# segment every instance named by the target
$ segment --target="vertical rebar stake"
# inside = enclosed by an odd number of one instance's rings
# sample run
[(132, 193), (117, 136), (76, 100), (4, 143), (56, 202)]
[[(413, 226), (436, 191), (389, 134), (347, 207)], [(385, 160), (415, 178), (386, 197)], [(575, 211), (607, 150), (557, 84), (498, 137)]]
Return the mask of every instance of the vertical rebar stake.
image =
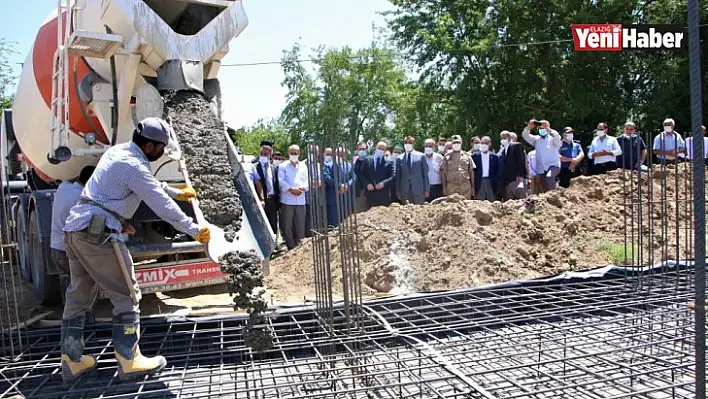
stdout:
[(695, 358), (696, 386), (695, 398), (700, 399), (705, 399), (706, 395), (705, 356), (705, 335), (706, 331), (705, 322), (705, 309), (706, 265), (705, 261), (706, 253), (705, 230), (705, 164), (704, 143), (701, 126), (702, 114), (702, 92), (700, 57), (700, 39), (699, 35), (700, 11), (698, 0), (687, 0), (688, 33), (691, 107), (693, 142), (693, 200), (695, 208), (694, 229), (694, 237), (695, 255), (694, 259), (695, 275)]

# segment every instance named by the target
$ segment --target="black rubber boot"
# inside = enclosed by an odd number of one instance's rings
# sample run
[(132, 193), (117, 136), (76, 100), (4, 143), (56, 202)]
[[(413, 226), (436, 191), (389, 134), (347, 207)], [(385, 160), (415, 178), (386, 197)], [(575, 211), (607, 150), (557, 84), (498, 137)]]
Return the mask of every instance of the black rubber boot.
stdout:
[(118, 363), (119, 378), (122, 380), (129, 380), (148, 375), (154, 374), (162, 370), (166, 365), (166, 360), (163, 356), (145, 357), (141, 354), (138, 343), (140, 328), (139, 315), (135, 313), (124, 313), (113, 318), (113, 336), (116, 359)]
[(85, 322), (85, 315), (80, 315), (73, 318), (62, 320), (61, 337), (61, 355), (62, 379), (64, 384), (68, 384), (74, 381), (82, 375), (97, 368), (97, 360), (92, 356), (83, 355), (84, 349), (83, 331)]

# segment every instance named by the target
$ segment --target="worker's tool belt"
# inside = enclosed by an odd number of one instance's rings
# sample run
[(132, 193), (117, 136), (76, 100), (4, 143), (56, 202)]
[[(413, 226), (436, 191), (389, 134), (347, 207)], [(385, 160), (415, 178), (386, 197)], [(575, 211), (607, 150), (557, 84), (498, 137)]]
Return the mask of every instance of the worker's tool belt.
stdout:
[[(106, 215), (101, 215), (93, 214), (88, 227), (86, 230), (89, 240), (97, 244), (101, 244), (105, 242), (107, 236), (113, 233), (106, 227)], [(105, 211), (117, 219), (121, 223), (121, 227), (125, 225), (125, 218), (113, 211), (112, 211), (90, 199), (81, 198), (78, 202), (79, 204), (83, 204), (95, 206)]]

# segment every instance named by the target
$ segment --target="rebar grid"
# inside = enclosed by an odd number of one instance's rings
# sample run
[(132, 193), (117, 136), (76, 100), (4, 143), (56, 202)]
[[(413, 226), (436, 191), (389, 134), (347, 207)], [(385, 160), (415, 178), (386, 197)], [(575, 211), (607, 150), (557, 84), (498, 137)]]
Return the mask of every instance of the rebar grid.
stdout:
[[(356, 234), (357, 228), (355, 215), (349, 217), (354, 211), (353, 184), (353, 165), (347, 158), (347, 151), (344, 146), (321, 147), (312, 142), (308, 147), (308, 155), (307, 159), (310, 193), (310, 213), (317, 312), (328, 331), (330, 337), (334, 337), (334, 286), (341, 284), (343, 300), (342, 306), (345, 324), (339, 326), (341, 333), (348, 335), (358, 335), (365, 324), (361, 310), (362, 296)], [(366, 373), (361, 367), (366, 360), (357, 355), (362, 350), (354, 340), (350, 346), (351, 353), (347, 360), (347, 364), (353, 367), (353, 374), (363, 381), (367, 380)], [(326, 356), (331, 357), (331, 362), (321, 367), (327, 376), (337, 375), (339, 359), (335, 356), (334, 341), (330, 345), (319, 350)], [(338, 244), (340, 270), (337, 274), (330, 244), (330, 238)], [(336, 220), (328, 220), (328, 208), (333, 208)], [(325, 162), (325, 153), (332, 158), (330, 162)], [(341, 280), (337, 281), (336, 274), (341, 275)], [(331, 389), (335, 383), (331, 382)]]
[[(332, 324), (326, 324), (315, 310), (290, 310), (269, 321), (275, 337), (273, 350), (257, 355), (244, 346), (240, 333), (243, 320), (228, 319), (144, 323), (140, 346), (145, 354), (165, 354), (169, 368), (155, 379), (129, 384), (117, 381), (109, 325), (95, 325), (86, 332), (87, 353), (98, 354), (100, 369), (96, 377), (82, 379), (67, 389), (59, 385), (59, 328), (27, 329), (27, 343), (18, 361), (0, 365), (0, 397), (19, 391), (32, 398), (79, 397), (131, 398), (162, 397), (196, 398), (219, 397), (258, 398), (332, 397), (361, 398), (372, 397), (395, 398), (622, 398), (693, 398), (694, 369), (692, 316), (685, 304), (693, 293), (686, 265), (669, 264), (627, 279), (622, 269), (603, 279), (535, 284), (374, 301), (363, 305), (364, 322), (360, 335), (347, 334), (348, 318), (342, 305), (333, 306)], [(643, 278), (645, 289), (626, 281)]]

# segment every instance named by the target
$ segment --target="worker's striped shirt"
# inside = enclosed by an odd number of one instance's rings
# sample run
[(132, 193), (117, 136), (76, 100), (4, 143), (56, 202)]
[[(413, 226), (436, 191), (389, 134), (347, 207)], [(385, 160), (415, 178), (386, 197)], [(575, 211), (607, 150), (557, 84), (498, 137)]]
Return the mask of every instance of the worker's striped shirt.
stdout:
[(141, 149), (133, 141), (109, 149), (102, 156), (92, 176), (83, 190), (78, 204), (73, 206), (63, 230), (67, 232), (84, 230), (88, 227), (93, 214), (106, 215), (106, 225), (109, 229), (121, 232), (121, 222), (108, 212), (92, 204), (81, 203), (81, 199), (88, 199), (117, 214), (126, 219), (131, 219), (142, 200), (162, 219), (184, 233), (195, 236), (200, 228), (178, 206), (169, 196), (175, 197), (181, 192), (158, 181), (152, 174), (149, 161)]

